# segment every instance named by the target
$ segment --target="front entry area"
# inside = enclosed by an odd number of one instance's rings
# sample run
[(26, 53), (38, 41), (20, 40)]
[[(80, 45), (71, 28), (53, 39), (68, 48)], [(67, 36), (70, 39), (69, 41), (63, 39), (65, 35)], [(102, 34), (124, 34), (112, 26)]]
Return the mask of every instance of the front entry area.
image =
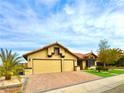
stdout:
[(81, 67), (80, 68), (80, 70), (83, 70), (83, 61), (82, 60), (78, 60), (77, 62), (77, 66)]
[(93, 66), (95, 66), (95, 60), (93, 59), (81, 60), (82, 59), (78, 60), (77, 59), (77, 64), (80, 68), (80, 70), (83, 70), (89, 68)]

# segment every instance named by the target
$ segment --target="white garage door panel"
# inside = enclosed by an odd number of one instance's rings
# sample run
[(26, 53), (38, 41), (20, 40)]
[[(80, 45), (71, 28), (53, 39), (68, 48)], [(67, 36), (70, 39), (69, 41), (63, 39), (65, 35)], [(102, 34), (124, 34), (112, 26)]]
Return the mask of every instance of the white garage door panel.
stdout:
[(61, 61), (59, 60), (51, 60), (47, 59), (49, 60), (33, 60), (33, 68), (34, 72), (33, 70), (34, 74), (45, 73), (59, 72), (61, 72)]

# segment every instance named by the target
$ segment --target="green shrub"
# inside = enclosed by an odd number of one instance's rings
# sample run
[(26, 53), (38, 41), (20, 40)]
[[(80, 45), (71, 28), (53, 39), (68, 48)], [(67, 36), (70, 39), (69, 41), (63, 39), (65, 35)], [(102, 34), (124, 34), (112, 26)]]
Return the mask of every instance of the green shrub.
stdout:
[(108, 68), (107, 67), (103, 67), (103, 71), (108, 71)]
[(98, 70), (98, 72), (103, 71), (108, 71), (108, 68), (103, 66), (98, 66), (97, 65), (96, 70)]
[(102, 69), (103, 71), (103, 66), (98, 66), (97, 65), (96, 70), (98, 70), (99, 73)]
[(119, 67), (120, 66), (124, 66), (124, 57), (121, 58), (114, 64)]
[(16, 92), (19, 93), (23, 93), (21, 92)]

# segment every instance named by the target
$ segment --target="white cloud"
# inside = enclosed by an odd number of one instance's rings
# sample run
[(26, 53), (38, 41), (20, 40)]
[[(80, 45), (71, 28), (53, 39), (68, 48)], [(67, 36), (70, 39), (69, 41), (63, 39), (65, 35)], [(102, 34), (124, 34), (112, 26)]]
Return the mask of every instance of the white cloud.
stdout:
[(108, 18), (110, 19), (109, 23), (108, 23), (111, 28), (113, 27), (115, 29), (113, 29), (115, 32), (114, 31), (115, 35), (122, 36), (124, 35), (124, 14), (115, 14), (117, 13), (113, 14)]
[(75, 12), (72, 7), (71, 8), (68, 4), (66, 5), (65, 5), (64, 9), (67, 14), (70, 15), (74, 14)]
[[(6, 41), (0, 46), (1, 47), (8, 46), (8, 47), (12, 46), (16, 48), (35, 48), (40, 47), (40, 45), (57, 41), (61, 42), (71, 49), (80, 52), (78, 51), (84, 52), (92, 50), (95, 51), (97, 50), (97, 46), (99, 42), (100, 39), (104, 39), (105, 38), (110, 40), (112, 45), (116, 47), (120, 47), (124, 49), (123, 44), (124, 40), (123, 38), (119, 38), (120, 41), (118, 45), (117, 45), (115, 37), (123, 36), (124, 30), (124, 13), (116, 11), (111, 11), (114, 9), (109, 6), (103, 11), (100, 11), (99, 6), (93, 3), (88, 4), (88, 2), (80, 0), (77, 0), (75, 4), (69, 5), (71, 4), (65, 4), (62, 9), (56, 13), (52, 13), (52, 11), (51, 11), (50, 15), (44, 18), (39, 18), (38, 13), (28, 5), (26, 9), (19, 10), (14, 7), (13, 5), (7, 3), (1, 4), (5, 7), (4, 8), (0, 8), (1, 9), (0, 14), (3, 14), (5, 18), (4, 23), (0, 23), (0, 28), (3, 28), (11, 31), (6, 32), (0, 31), (0, 34), (4, 34), (6, 36), (10, 34), (11, 32), (14, 36), (16, 33), (17, 37), (12, 41), (11, 39), (2, 40), (4, 39), (0, 38), (0, 42)], [(58, 2), (58, 0), (39, 0), (35, 2), (39, 3), (39, 2), (47, 6), (52, 5), (52, 6)], [(11, 27), (9, 29), (3, 26), (3, 24), (7, 25)], [(20, 15), (24, 17), (24, 19), (19, 19)], [(23, 49), (20, 53), (24, 52), (24, 50)], [(43, 9), (42, 11), (41, 9), (41, 15), (42, 13)], [(24, 37), (22, 36), (20, 35), (24, 35)], [(1, 11), (4, 10), (6, 11)]]

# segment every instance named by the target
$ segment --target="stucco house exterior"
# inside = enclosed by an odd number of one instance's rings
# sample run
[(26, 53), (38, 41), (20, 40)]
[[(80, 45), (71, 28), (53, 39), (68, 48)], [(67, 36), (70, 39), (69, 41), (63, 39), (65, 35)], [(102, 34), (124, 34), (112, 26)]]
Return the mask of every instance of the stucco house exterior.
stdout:
[(66, 48), (60, 44), (56, 42), (56, 43), (51, 44), (40, 49), (35, 50), (31, 52), (24, 54), (23, 57), (27, 60), (27, 64), (29, 72), (29, 73), (34, 74), (46, 73), (59, 72), (70, 71), (74, 71), (74, 67), (77, 66), (77, 62), (78, 56), (77, 56)]
[(88, 54), (86, 55), (79, 53), (81, 54), (77, 53), (73, 53), (62, 45), (57, 42), (52, 44), (51, 44), (44, 47), (27, 53), (22, 56), (27, 60), (27, 65), (26, 74), (35, 74), (46, 73), (61, 72), (70, 71), (74, 71), (76, 66), (78, 66), (82, 69), (84, 69), (89, 66), (87, 62), (88, 58), (91, 57), (93, 58), (92, 54)]

